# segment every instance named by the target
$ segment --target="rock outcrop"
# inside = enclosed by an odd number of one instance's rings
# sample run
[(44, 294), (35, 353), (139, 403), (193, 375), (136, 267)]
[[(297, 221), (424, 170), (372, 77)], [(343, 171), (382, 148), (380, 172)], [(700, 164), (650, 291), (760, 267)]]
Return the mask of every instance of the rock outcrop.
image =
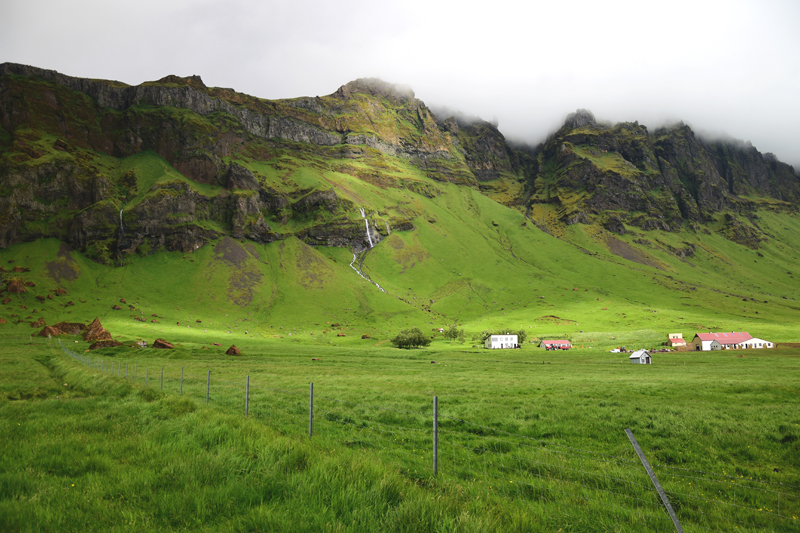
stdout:
[(87, 327), (83, 334), (84, 341), (109, 341), (113, 340), (111, 335), (101, 324), (98, 318), (95, 318)]
[(163, 349), (173, 349), (174, 345), (160, 338), (158, 338), (153, 342), (152, 347), (152, 348)]

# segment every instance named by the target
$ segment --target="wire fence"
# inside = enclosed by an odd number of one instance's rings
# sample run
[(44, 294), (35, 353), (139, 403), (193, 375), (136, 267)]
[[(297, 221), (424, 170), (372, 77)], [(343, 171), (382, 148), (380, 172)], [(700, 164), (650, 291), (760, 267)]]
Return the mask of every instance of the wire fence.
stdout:
[[(409, 411), (346, 401), (314, 394), (313, 383), (307, 391), (291, 391), (251, 383), (249, 375), (238, 381), (216, 379), (210, 370), (202, 374), (184, 372), (184, 368), (156, 366), (151, 362), (116, 361), (74, 352), (59, 341), (61, 348), (77, 361), (96, 370), (152, 388), (212, 405), (226, 412), (253, 417), (287, 435), (306, 435), (322, 443), (359, 449), (380, 457), (414, 479), (424, 479), (434, 474), (462, 482), (483, 484), (489, 492), (517, 500), (528, 500), (546, 505), (578, 507), (612, 519), (614, 526), (633, 531), (667, 531), (675, 529), (654, 485), (633, 449), (626, 455), (611, 455), (532, 438), (438, 413), (438, 402), (435, 397), (432, 411)], [(725, 475), (677, 468), (667, 465), (652, 465), (652, 470), (661, 484), (684, 531), (800, 531), (800, 487)]]

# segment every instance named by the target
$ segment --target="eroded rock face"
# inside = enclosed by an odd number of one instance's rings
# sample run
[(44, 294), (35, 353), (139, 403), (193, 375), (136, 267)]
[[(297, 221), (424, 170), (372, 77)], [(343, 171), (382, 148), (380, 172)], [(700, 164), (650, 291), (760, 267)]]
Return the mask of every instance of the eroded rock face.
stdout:
[(6, 290), (7, 292), (16, 294), (28, 292), (24, 281), (18, 278), (12, 278), (7, 281)]
[(595, 117), (591, 111), (584, 109), (578, 109), (577, 111), (568, 115), (565, 121), (565, 126), (571, 128), (578, 128), (589, 125), (595, 125), (596, 123)]
[(173, 349), (174, 345), (160, 338), (158, 338), (153, 342), (152, 347), (153, 348), (164, 349)]
[[(369, 78), (354, 80), (327, 97), (266, 101), (227, 89), (206, 87), (198, 76), (167, 78), (138, 86), (72, 77), (34, 67), (0, 63), (0, 124), (9, 132), (37, 131), (41, 138), (12, 134), (13, 158), (6, 158), (0, 171), (0, 248), (45, 237), (58, 238), (97, 261), (113, 265), (131, 253), (147, 254), (159, 250), (190, 252), (224, 236), (266, 244), (293, 235), (317, 246), (345, 246), (359, 252), (369, 245), (353, 216), (358, 207), (336, 189), (270, 188), (252, 161), (276, 160), (289, 149), (305, 161), (316, 161), (379, 187), (405, 188), (433, 199), (442, 191), (434, 184), (396, 178), (369, 164), (383, 157), (402, 158), (432, 180), (476, 188), (489, 195), (498, 178), (516, 180), (519, 191), (502, 197), (503, 203), (528, 207), (532, 203), (562, 204), (558, 217), (562, 224), (583, 224), (606, 220), (605, 211), (624, 211), (619, 223), (671, 232), (686, 223), (705, 222), (717, 211), (744, 212), (754, 207), (743, 196), (763, 193), (793, 205), (800, 203), (800, 180), (792, 168), (742, 142), (697, 139), (689, 127), (680, 124), (650, 132), (639, 123), (602, 124), (585, 108), (570, 114), (561, 129), (539, 147), (522, 147), (508, 142), (494, 123), (452, 112), (438, 117), (407, 87)], [(183, 175), (176, 179), (162, 180), (144, 192), (135, 168), (117, 176), (103, 171), (90, 154), (101, 152), (121, 159), (150, 150)], [(374, 242), (392, 231), (389, 220), (373, 217)], [(758, 237), (732, 225), (725, 235), (752, 244)], [(80, 274), (64, 261), (54, 272), (67, 280)], [(564, 195), (588, 193), (576, 204)]]
[[(779, 199), (794, 199), (800, 196), (800, 180), (790, 166), (772, 161), (744, 143), (714, 141), (708, 142), (698, 139), (690, 128), (682, 123), (648, 132), (647, 128), (637, 123), (599, 124), (588, 110), (579, 110), (569, 116), (563, 127), (540, 148), (539, 160), (546, 163), (537, 170), (538, 175), (531, 187), (531, 203), (562, 204), (561, 195), (584, 191), (589, 194), (576, 205), (573, 201), (562, 210), (560, 218), (563, 223), (586, 223), (575, 214), (586, 213), (585, 221), (601, 222), (612, 232), (622, 234), (625, 223), (646, 230), (674, 231), (686, 223), (705, 222), (719, 212), (744, 213), (754, 209), (754, 204), (738, 194), (767, 194)], [(759, 239), (748, 229), (731, 227), (724, 233), (731, 239), (751, 246)], [(614, 216), (601, 215), (604, 211), (618, 212)], [(561, 193), (553, 188), (553, 184), (563, 188)]]
[(53, 326), (56, 330), (61, 331), (58, 334), (78, 335), (85, 331), (87, 328), (86, 324), (78, 323), (60, 322)]
[(241, 350), (234, 345), (233, 345), (229, 347), (230, 348), (226, 351), (226, 355), (241, 355)]
[(88, 326), (83, 335), (83, 339), (86, 341), (109, 341), (113, 340), (111, 335), (101, 324), (98, 318), (95, 318)]

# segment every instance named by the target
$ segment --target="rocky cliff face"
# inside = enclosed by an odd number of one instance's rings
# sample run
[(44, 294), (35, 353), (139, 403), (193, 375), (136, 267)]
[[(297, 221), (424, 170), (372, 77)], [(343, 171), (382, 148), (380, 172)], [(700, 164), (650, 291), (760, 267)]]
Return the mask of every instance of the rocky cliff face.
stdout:
[[(433, 182), (447, 182), (486, 191), (498, 180), (517, 184), (500, 200), (510, 205), (557, 204), (563, 223), (599, 223), (618, 233), (628, 225), (668, 231), (708, 221), (721, 212), (744, 213), (759, 207), (754, 197), (769, 197), (771, 208), (794, 208), (800, 198), (800, 184), (793, 168), (740, 142), (699, 139), (683, 124), (650, 132), (639, 123), (599, 124), (587, 109), (570, 115), (562, 128), (538, 148), (511, 146), (494, 124), (458, 113), (433, 112), (406, 87), (373, 79), (360, 79), (344, 85), (329, 96), (266, 101), (226, 89), (206, 87), (199, 77), (168, 77), (134, 87), (115, 82), (76, 78), (32, 67), (7, 63), (0, 65), (0, 247), (44, 237), (57, 237), (99, 261), (113, 261), (130, 253), (148, 253), (160, 249), (189, 252), (224, 235), (264, 243), (294, 235), (313, 245), (344, 246), (360, 252), (392, 231), (413, 228), (414, 208), (398, 205), (390, 212), (367, 208), (370, 239), (360, 214), (363, 200), (334, 176), (343, 176), (381, 188), (405, 189), (432, 198), (442, 193)], [(725, 221), (725, 235), (750, 244), (760, 239), (757, 228), (736, 218)]]
[(598, 221), (616, 233), (624, 233), (624, 223), (645, 229), (676, 230), (684, 225), (711, 221), (721, 212), (745, 213), (755, 210), (760, 204), (745, 195), (754, 195), (770, 198), (769, 208), (796, 210), (800, 180), (792, 167), (760, 153), (751, 146), (732, 141), (703, 141), (686, 125), (680, 124), (650, 132), (639, 123), (599, 124), (588, 110), (579, 110), (567, 118), (563, 127), (539, 147), (537, 175), (530, 185), (531, 203), (553, 203), (561, 205), (562, 220), (567, 223)]

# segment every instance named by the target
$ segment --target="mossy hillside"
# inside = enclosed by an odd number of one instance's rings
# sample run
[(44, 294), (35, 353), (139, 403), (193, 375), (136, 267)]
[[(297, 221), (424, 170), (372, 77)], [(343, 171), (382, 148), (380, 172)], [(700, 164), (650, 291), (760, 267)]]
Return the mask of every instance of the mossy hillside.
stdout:
[[(570, 225), (563, 240), (556, 239), (527, 224), (522, 216), (472, 190), (446, 185), (439, 197), (429, 198), (405, 191), (405, 201), (421, 214), (413, 218), (416, 230), (395, 233), (366, 255), (362, 268), (394, 296), (388, 298), (358, 277), (349, 267), (350, 254), (317, 249), (319, 261), (334, 268), (336, 284), (350, 288), (353, 279), (363, 285), (362, 299), (353, 298), (350, 293), (330, 299), (347, 303), (324, 310), (325, 315), (347, 308), (350, 322), (373, 333), (411, 326), (421, 317), (430, 327), (459, 322), (472, 332), (513, 322), (541, 331), (544, 326), (534, 320), (550, 314), (568, 320), (568, 327), (549, 328), (548, 333), (610, 332), (604, 342), (611, 344), (616, 330), (637, 329), (644, 323), (656, 331), (715, 328), (737, 330), (758, 328), (753, 335), (792, 338), (783, 322), (795, 312), (786, 298), (797, 298), (790, 273), (794, 257), (789, 246), (775, 239), (757, 253), (735, 244), (714, 233), (685, 233), (643, 232), (613, 237), (652, 260), (656, 267), (619, 256), (608, 249), (610, 236), (601, 229), (586, 233), (593, 226)], [(129, 266), (103, 274), (103, 279), (122, 282), (126, 272), (137, 272), (127, 279), (154, 279), (142, 293), (139, 281), (117, 289), (132, 290), (138, 301), (154, 297), (169, 301), (175, 293), (173, 276), (192, 279), (178, 300), (191, 293), (191, 287), (209, 285), (209, 280), (186, 273), (208, 262), (208, 246), (185, 258), (152, 268), (132, 258)], [(294, 314), (289, 309), (308, 299), (306, 287), (298, 293), (303, 273), (279, 270), (273, 282), (254, 284), (253, 300), (274, 302), (262, 321), (281, 314), (291, 318), (272, 325), (298, 327), (324, 323), (322, 312), (310, 309)], [(165, 304), (141, 304), (178, 322), (177, 308), (212, 304), (207, 292), (168, 308)], [(243, 311), (229, 302), (228, 285), (223, 275), (211, 291), (219, 303), (215, 315)], [(797, 222), (783, 214), (769, 212), (762, 218), (768, 232), (772, 225), (794, 228)], [(270, 263), (282, 264), (280, 249), (287, 243), (274, 243), (263, 248)], [(682, 260), (674, 251), (688, 246), (694, 244), (694, 256)], [(741, 309), (730, 310), (731, 298), (749, 298)], [(370, 326), (377, 314), (391, 322), (391, 327)], [(767, 264), (769, 272), (762, 283), (751, 283)], [(65, 308), (57, 310), (55, 320), (78, 311)], [(180, 265), (168, 282), (155, 280)], [(258, 315), (263, 304), (252, 304), (246, 311)], [(142, 323), (126, 325), (141, 335)], [(96, 310), (112, 318), (113, 314), (108, 308)], [(400, 308), (382, 309), (390, 301)], [(55, 285), (42, 276), (43, 286)], [(329, 287), (323, 275), (318, 285)], [(87, 270), (100, 268), (88, 261)], [(781, 229), (787, 240), (792, 231)], [(283, 264), (297, 265), (297, 258)], [(116, 303), (110, 298), (103, 306)]]

